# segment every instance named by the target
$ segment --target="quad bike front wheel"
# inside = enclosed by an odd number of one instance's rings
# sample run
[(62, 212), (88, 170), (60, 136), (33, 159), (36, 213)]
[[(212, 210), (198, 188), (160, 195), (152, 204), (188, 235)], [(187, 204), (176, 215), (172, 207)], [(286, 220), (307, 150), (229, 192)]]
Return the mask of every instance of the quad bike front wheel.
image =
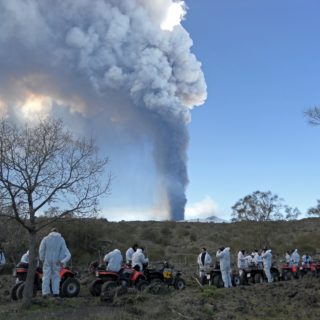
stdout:
[(93, 281), (92, 281), (89, 286), (89, 290), (92, 295), (95, 296), (100, 296), (101, 292), (102, 283), (101, 279), (97, 279)]
[(234, 275), (232, 279), (232, 285), (236, 287), (240, 286), (241, 284), (241, 280), (239, 275)]
[(80, 284), (78, 280), (74, 278), (68, 278), (64, 281), (63, 282), (61, 288), (61, 296), (64, 297), (70, 298), (78, 296), (80, 291)]
[(175, 281), (174, 286), (175, 289), (178, 290), (184, 290), (186, 286), (185, 282), (183, 278), (178, 277)]

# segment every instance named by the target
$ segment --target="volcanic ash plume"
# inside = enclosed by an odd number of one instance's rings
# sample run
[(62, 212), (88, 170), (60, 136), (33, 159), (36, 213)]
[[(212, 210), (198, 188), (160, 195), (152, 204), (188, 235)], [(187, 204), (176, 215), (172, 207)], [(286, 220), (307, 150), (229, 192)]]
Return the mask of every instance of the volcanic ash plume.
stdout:
[(180, 22), (185, 14), (185, 7), (183, 1), (163, 0), (24, 0), (0, 1), (0, 113), (7, 116), (28, 118), (35, 114), (44, 117), (58, 110), (69, 110), (71, 114), (79, 114), (83, 117), (116, 119), (117, 124), (134, 128), (149, 138), (153, 145), (153, 156), (163, 191), (162, 198), (169, 205), (170, 219), (184, 219), (185, 189), (188, 182), (186, 163), (186, 149), (188, 145), (188, 135), (186, 126), (190, 118), (190, 110), (195, 106), (202, 105), (206, 98), (206, 87), (200, 63), (190, 51), (192, 41)]

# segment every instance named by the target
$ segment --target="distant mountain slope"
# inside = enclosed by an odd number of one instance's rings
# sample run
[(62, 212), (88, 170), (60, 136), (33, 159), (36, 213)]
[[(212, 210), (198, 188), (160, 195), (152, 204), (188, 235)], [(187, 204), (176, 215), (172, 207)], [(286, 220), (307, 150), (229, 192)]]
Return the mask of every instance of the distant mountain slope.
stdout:
[(192, 219), (184, 220), (181, 222), (192, 222), (209, 223), (226, 223), (230, 221), (225, 220), (215, 216), (211, 216), (206, 218), (202, 218)]

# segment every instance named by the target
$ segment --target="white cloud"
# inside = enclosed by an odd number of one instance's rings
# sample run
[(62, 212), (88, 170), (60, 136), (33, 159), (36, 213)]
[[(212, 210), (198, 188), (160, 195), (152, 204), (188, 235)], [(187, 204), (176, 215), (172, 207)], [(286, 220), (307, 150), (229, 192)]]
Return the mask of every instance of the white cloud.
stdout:
[(213, 199), (209, 196), (205, 196), (203, 199), (198, 202), (188, 205), (185, 210), (185, 218), (186, 220), (199, 218), (200, 219), (209, 217), (214, 215), (215, 216), (221, 216), (218, 211), (218, 206)]
[(144, 221), (153, 220), (157, 221), (166, 220), (170, 219), (168, 213), (165, 213), (159, 209), (145, 208), (127, 208), (104, 208), (100, 215), (110, 221), (122, 221), (120, 220), (129, 221)]

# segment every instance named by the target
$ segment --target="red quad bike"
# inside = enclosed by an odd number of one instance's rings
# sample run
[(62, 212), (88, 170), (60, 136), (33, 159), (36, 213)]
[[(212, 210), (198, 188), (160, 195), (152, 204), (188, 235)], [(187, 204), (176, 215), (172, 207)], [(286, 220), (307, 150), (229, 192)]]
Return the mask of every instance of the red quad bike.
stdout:
[(294, 279), (298, 279), (300, 277), (300, 273), (299, 266), (292, 266), (288, 263), (285, 263), (281, 265), (281, 279), (285, 281), (286, 281), (296, 278)]
[(320, 272), (320, 268), (317, 273), (317, 264), (314, 262), (309, 262), (311, 263), (303, 264), (301, 265), (299, 269), (299, 274), (300, 278), (301, 278), (307, 275), (318, 276), (316, 275)]
[(186, 285), (184, 280), (181, 276), (181, 272), (180, 271), (175, 269), (173, 265), (171, 265), (167, 262), (159, 262), (161, 263), (156, 263), (156, 267), (154, 268), (147, 267), (144, 271), (144, 275), (145, 275), (148, 282), (153, 283), (157, 282), (162, 283), (163, 283), (169, 286), (173, 286), (176, 290), (181, 290), (185, 289)]
[(94, 296), (100, 296), (101, 292), (105, 292), (112, 289), (116, 288), (117, 286), (134, 287), (141, 291), (145, 289), (149, 284), (149, 283), (146, 279), (145, 275), (141, 272), (125, 266), (118, 272), (106, 271), (104, 266), (97, 266), (95, 273), (96, 279), (89, 284), (89, 289), (90, 293)]
[[(60, 271), (60, 296), (70, 298), (78, 296), (80, 289), (80, 283), (76, 277), (77, 273), (74, 272), (67, 267), (63, 267)], [(19, 300), (23, 298), (23, 292), (27, 275), (28, 269), (28, 264), (23, 263), (19, 263), (13, 271), (13, 275), (16, 279), (16, 283), (11, 290), (11, 300)], [(42, 268), (37, 267), (34, 282), (34, 296), (36, 296), (38, 290), (42, 290), (42, 283), (43, 273)]]
[[(214, 267), (212, 268), (208, 268), (205, 272), (206, 274), (200, 280), (202, 285), (208, 284), (209, 285), (213, 285), (217, 287), (218, 288), (222, 288), (224, 287), (224, 283), (222, 279), (222, 276), (219, 263), (216, 263)], [(232, 271), (231, 277), (232, 285), (235, 287), (240, 285), (240, 278), (238, 274), (236, 272)]]
[(319, 278), (320, 278), (320, 260), (314, 262), (316, 265), (316, 277)]

